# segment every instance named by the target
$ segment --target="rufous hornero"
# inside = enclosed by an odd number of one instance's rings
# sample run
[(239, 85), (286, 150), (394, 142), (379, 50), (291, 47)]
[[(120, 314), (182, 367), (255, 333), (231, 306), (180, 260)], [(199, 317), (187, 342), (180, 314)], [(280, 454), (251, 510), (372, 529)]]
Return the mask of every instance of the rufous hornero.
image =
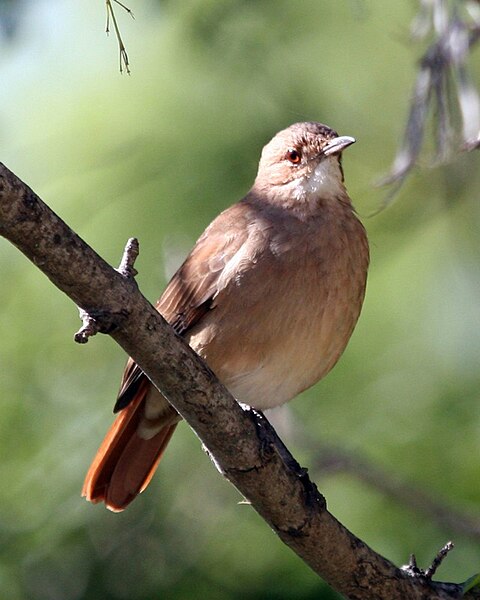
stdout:
[[(368, 241), (364, 228), (357, 217), (345, 187), (340, 153), (356, 141), (352, 137), (340, 136), (328, 126), (315, 122), (295, 123), (277, 134), (263, 149), (256, 178), (252, 187), (243, 199), (224, 211), (206, 228), (156, 304), (158, 311), (204, 360), (237, 400), (260, 410), (282, 405), (317, 382), (331, 370), (345, 349), (359, 316), (364, 298), (369, 257)], [(111, 511), (121, 511), (148, 485), (180, 419), (179, 415), (133, 361), (128, 359), (114, 411), (118, 413), (87, 474), (82, 493), (90, 502), (104, 502)]]

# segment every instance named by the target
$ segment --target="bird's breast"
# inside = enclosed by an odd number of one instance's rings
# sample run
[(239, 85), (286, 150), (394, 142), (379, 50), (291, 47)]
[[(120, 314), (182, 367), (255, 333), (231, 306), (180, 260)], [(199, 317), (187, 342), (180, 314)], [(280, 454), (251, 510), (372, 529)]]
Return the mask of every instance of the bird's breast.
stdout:
[(287, 231), (271, 232), (268, 246), (248, 264), (244, 266), (241, 276), (231, 278), (215, 299), (213, 308), (191, 332), (189, 341), (193, 348), (202, 355), (219, 378), (239, 401), (261, 409), (271, 408), (287, 401), (322, 378), (334, 365), (345, 348), (358, 318), (363, 300), (368, 260), (368, 248), (363, 227), (352, 213), (351, 222), (320, 226), (315, 235), (310, 231), (294, 235)]

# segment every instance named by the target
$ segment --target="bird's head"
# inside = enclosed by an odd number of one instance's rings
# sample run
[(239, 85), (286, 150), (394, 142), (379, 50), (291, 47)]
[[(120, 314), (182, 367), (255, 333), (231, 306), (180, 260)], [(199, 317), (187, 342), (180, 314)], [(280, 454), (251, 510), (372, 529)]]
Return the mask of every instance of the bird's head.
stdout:
[(341, 156), (343, 150), (355, 142), (354, 137), (340, 136), (328, 126), (315, 122), (304, 122), (294, 124), (278, 133), (263, 149), (260, 161), (255, 187), (260, 190), (289, 195), (297, 201), (333, 197), (345, 193)]

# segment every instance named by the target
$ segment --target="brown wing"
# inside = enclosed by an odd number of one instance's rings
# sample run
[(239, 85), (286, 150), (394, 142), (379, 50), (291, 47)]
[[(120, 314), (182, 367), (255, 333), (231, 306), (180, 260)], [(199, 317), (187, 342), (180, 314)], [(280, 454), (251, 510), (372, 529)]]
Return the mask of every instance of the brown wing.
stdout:
[[(246, 203), (238, 203), (220, 214), (210, 225), (198, 240), (185, 261), (172, 278), (160, 299), (156, 302), (156, 308), (179, 335), (183, 335), (192, 327), (210, 310), (218, 288), (219, 278), (225, 266), (241, 248), (248, 236), (248, 222), (250, 209)], [(114, 413), (126, 407), (133, 399), (144, 381), (145, 375), (135, 362), (129, 357), (124, 373), (117, 401), (114, 409)]]

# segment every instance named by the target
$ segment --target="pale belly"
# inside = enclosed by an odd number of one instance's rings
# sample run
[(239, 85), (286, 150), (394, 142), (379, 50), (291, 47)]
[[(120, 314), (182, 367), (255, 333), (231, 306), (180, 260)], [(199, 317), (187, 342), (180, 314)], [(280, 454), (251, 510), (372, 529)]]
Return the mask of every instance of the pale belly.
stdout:
[(329, 372), (339, 358), (348, 342), (359, 315), (364, 294), (365, 276), (343, 277), (331, 264), (329, 268), (286, 269), (290, 277), (285, 276), (284, 269), (259, 275), (257, 285), (247, 281), (240, 282), (251, 289), (248, 297), (234, 288), (218, 298), (218, 305), (203, 319), (200, 327), (193, 330), (188, 338), (190, 344), (204, 359), (237, 400), (262, 410), (283, 404), (314, 384)]

